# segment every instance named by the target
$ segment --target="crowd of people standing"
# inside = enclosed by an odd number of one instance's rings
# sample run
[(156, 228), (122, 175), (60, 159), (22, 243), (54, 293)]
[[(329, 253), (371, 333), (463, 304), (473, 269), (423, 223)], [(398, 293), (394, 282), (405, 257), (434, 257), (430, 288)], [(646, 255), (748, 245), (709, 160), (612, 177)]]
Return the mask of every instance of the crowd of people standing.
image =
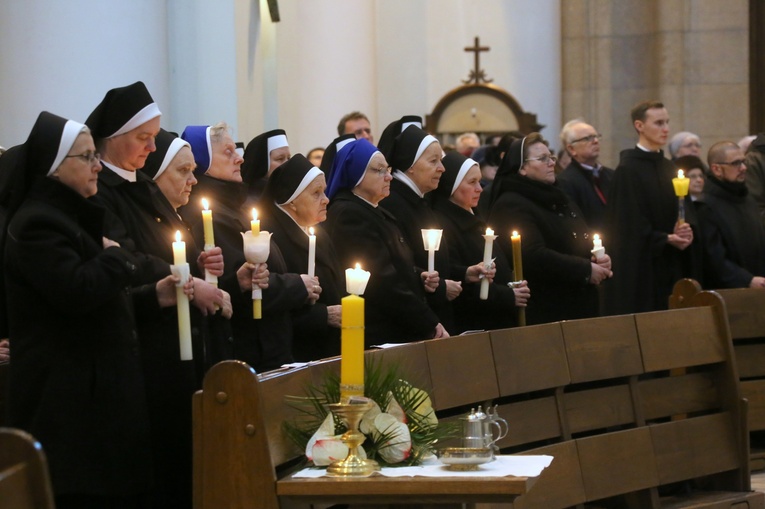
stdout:
[[(41, 112), (25, 142), (0, 156), (2, 293), (0, 360), (10, 360), (9, 424), (29, 431), (41, 441), (47, 453), (58, 507), (191, 507), (191, 398), (208, 367), (221, 360), (239, 358), (261, 373), (291, 362), (319, 360), (340, 353), (341, 298), (347, 294), (344, 270), (358, 263), (372, 274), (365, 292), (366, 346), (443, 338), (465, 332), (665, 308), (672, 285), (681, 277), (693, 277), (708, 285), (765, 287), (765, 235), (759, 207), (746, 188), (747, 159), (736, 143), (723, 141), (711, 146), (706, 165), (700, 158), (700, 141), (690, 133), (681, 133), (669, 144), (675, 162), (663, 157), (669, 131), (669, 111), (656, 100), (638, 104), (631, 113), (639, 142), (622, 153), (615, 171), (599, 164), (600, 133), (581, 119), (566, 123), (560, 140), (571, 162), (559, 172), (548, 141), (539, 133), (511, 133), (484, 147), (476, 136), (466, 136), (448, 153), (416, 116), (405, 116), (388, 125), (375, 146), (369, 120), (358, 111), (341, 119), (337, 138), (313, 160), (291, 151), (285, 130), (277, 129), (258, 135), (240, 153), (227, 123), (187, 126), (180, 136), (161, 128), (161, 112), (143, 82), (110, 90), (84, 123)], [(271, 234), (266, 263), (247, 262), (242, 235), (256, 225)], [(182, 361), (176, 305), (181, 294), (191, 301), (192, 359)], [(700, 172), (690, 194), (678, 199), (672, 186), (679, 167)], [(176, 274), (172, 242), (180, 231), (191, 276), (185, 281)], [(423, 244), (423, 229), (443, 231), (432, 267)], [(490, 262), (483, 260), (487, 227), (497, 232)], [(202, 197), (212, 210), (213, 244), (203, 217)], [(253, 317), (253, 290), (262, 291), (262, 315)], [(520, 253), (514, 253), (512, 231), (520, 233)], [(594, 244), (596, 232), (605, 240), (605, 253)], [(315, 246), (315, 267), (307, 270)], [(765, 144), (754, 140), (752, 153)]]

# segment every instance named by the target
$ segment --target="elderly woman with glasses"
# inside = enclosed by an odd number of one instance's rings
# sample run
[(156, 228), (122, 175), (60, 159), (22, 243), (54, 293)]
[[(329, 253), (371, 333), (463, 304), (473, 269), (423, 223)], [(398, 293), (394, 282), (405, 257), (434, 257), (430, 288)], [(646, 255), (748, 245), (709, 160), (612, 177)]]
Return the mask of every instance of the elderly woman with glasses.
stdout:
[(415, 269), (414, 255), (404, 239), (398, 222), (394, 216), (378, 205), (389, 195), (392, 177), (385, 157), (366, 139), (357, 139), (339, 150), (334, 160), (327, 194), (331, 200), (326, 227), (335, 244), (342, 268), (354, 267), (356, 263), (372, 273), (364, 295), (366, 302), (365, 346), (389, 342), (401, 343), (449, 336), (436, 315), (425, 302), (426, 284), (437, 284), (437, 280), (424, 279)]
[(489, 223), (499, 235), (497, 242), (506, 253), (512, 252), (510, 233), (515, 230), (521, 235), (524, 276), (534, 292), (527, 309), (527, 322), (531, 324), (597, 316), (599, 307), (597, 285), (612, 276), (610, 259), (607, 254), (597, 260), (592, 254), (593, 241), (581, 211), (555, 184), (554, 166), (556, 159), (550, 152), (547, 141), (538, 132), (514, 141), (504, 158), (493, 187)]
[[(146, 388), (130, 290), (139, 271), (139, 258), (104, 235), (105, 210), (88, 199), (98, 192), (98, 175), (102, 168), (89, 128), (80, 123), (42, 111), (25, 143), (15, 152), (13, 185), (8, 203), (9, 221), (2, 252), (3, 326), (0, 337), (10, 337), (13, 360), (10, 366), (9, 425), (31, 432), (41, 443), (48, 459), (57, 507), (142, 507), (152, 484), (152, 452)], [(169, 276), (157, 282), (154, 292), (160, 306), (175, 306), (175, 277)]]

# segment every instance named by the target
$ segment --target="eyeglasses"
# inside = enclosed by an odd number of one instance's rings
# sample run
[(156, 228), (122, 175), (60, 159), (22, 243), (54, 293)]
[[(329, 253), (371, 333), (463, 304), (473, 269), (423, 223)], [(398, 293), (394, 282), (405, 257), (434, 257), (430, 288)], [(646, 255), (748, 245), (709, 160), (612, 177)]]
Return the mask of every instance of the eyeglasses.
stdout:
[(737, 167), (744, 165), (746, 161), (739, 159), (741, 160), (736, 160), (729, 162), (723, 162), (713, 163), (715, 164), (732, 166)]
[(83, 159), (85, 161), (90, 164), (93, 164), (100, 161), (100, 157), (101, 157), (99, 152), (90, 152), (90, 151), (80, 154), (68, 155), (64, 158), (70, 158), (74, 157)]
[(602, 138), (602, 134), (598, 133), (596, 133), (571, 141), (570, 144), (581, 142), (593, 143), (596, 139), (599, 140)]
[(524, 160), (527, 161), (538, 161), (544, 164), (549, 164), (551, 161), (553, 164), (558, 160), (557, 156), (550, 154), (546, 154), (546, 155), (534, 158), (528, 158)]
[(387, 174), (390, 174), (392, 170), (391, 167), (383, 167), (379, 168), (369, 168), (369, 170), (373, 173), (378, 176), (383, 177)]

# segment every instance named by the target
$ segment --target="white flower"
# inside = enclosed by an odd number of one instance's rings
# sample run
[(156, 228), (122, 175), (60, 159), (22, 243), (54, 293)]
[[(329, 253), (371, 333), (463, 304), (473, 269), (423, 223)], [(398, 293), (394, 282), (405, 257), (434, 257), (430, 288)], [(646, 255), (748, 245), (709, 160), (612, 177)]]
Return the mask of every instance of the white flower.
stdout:
[[(317, 466), (326, 466), (330, 464), (334, 461), (342, 460), (347, 457), (349, 449), (341, 440), (341, 435), (334, 435), (334, 422), (332, 414), (328, 414), (322, 424), (308, 442), (305, 453), (307, 458), (312, 461)], [(363, 459), (366, 459), (366, 454), (362, 446), (358, 446), (357, 454)]]
[(410, 388), (410, 398), (414, 399), (418, 399), (422, 398), (422, 402), (414, 409), (414, 413), (418, 414), (423, 418), (423, 422), (426, 426), (431, 427), (437, 426), (438, 422), (435, 411), (433, 410), (431, 401), (428, 394), (423, 390), (415, 388)]
[(384, 435), (388, 436), (388, 440), (385, 443), (379, 450), (380, 456), (387, 462), (392, 464), (400, 462), (408, 458), (411, 452), (411, 438), (408, 427), (402, 422), (396, 419), (393, 415), (386, 413), (381, 413), (374, 419), (375, 433), (378, 437)]

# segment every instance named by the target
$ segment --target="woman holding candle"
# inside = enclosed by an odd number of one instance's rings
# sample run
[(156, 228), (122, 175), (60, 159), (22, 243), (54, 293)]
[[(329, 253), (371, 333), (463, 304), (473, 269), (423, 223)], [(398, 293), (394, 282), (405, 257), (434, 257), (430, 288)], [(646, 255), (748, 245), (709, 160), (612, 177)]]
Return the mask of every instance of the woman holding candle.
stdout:
[(279, 246), (289, 272), (314, 276), (310, 273), (313, 269), (320, 288), (318, 299), (309, 301), (301, 308), (293, 312), (295, 323), (293, 353), (297, 361), (316, 360), (340, 354), (339, 332), (340, 322), (340, 299), (344, 292), (344, 277), (332, 241), (319, 223), (326, 221), (328, 200), (324, 192), (326, 188), (324, 173), (301, 154), (297, 154), (273, 172), (266, 187), (261, 204), (263, 208), (263, 219), (261, 227), (271, 232), (273, 241)]
[(446, 330), (425, 301), (426, 283), (434, 287), (437, 280), (424, 280), (416, 271), (412, 251), (404, 241), (396, 220), (393, 215), (377, 205), (390, 193), (391, 174), (385, 157), (366, 139), (357, 139), (339, 150), (335, 158), (327, 193), (331, 199), (326, 228), (334, 243), (342, 267), (354, 267), (357, 262), (371, 274), (365, 293), (365, 347), (386, 342), (405, 342), (449, 336)]
[[(38, 118), (13, 169), (12, 202), (3, 202), (9, 206), (9, 225), (2, 252), (7, 313), (3, 308), (4, 322), (11, 338), (13, 361), (10, 367), (9, 425), (26, 430), (41, 442), (47, 456), (57, 507), (143, 507), (152, 481), (151, 443), (143, 372), (129, 289), (137, 272), (137, 257), (104, 236), (104, 209), (85, 199), (97, 193), (97, 175), (102, 168), (88, 127), (43, 111)], [(160, 304), (175, 305), (175, 278), (167, 277), (154, 288)]]
[[(474, 263), (481, 259), (486, 247), (484, 236), (487, 225), (472, 212), (482, 194), (480, 166), (473, 160), (454, 151), (447, 154), (442, 160), (445, 170), (434, 193), (434, 208), (444, 228), (443, 240), (449, 248), (451, 267), (450, 278), (463, 282), (463, 292), (453, 301), (457, 334), (469, 330), (508, 328), (517, 325), (515, 307), (525, 307), (530, 295), (526, 281), (522, 281), (518, 287), (512, 288), (507, 284), (514, 281), (512, 267), (499, 244), (489, 239), (490, 258), (494, 259), (493, 268), (487, 271), (482, 263)], [(488, 284), (487, 298), (482, 300), (479, 296), (482, 284)], [(498, 235), (508, 235), (501, 230)]]
[(550, 152), (547, 142), (538, 132), (513, 142), (500, 167), (492, 191), (492, 203), (488, 222), (499, 232), (498, 244), (506, 252), (511, 252), (510, 231), (517, 230), (521, 236), (523, 272), (534, 292), (534, 297), (528, 302), (527, 317), (529, 325), (561, 320), (598, 316), (598, 294), (596, 286), (612, 275), (610, 258), (606, 255), (596, 260), (591, 254), (593, 242), (583, 217), (577, 206), (555, 184), (554, 166), (556, 159)]
[[(309, 294), (314, 294), (314, 280), (306, 282), (297, 274), (288, 273), (281, 251), (271, 238), (268, 263), (255, 266), (247, 263), (244, 254), (242, 233), (251, 230), (252, 209), (243, 207), (247, 196), (247, 187), (242, 183), (241, 169), (242, 159), (235, 151), (235, 147), (228, 125), (222, 122), (211, 126), (188, 126), (182, 136), (191, 146), (197, 164), (196, 175), (199, 183), (194, 187), (189, 204), (180, 210), (182, 217), (191, 225), (193, 237), (202, 243), (204, 238), (201, 199), (206, 197), (212, 211), (215, 242), (222, 250), (226, 261), (223, 276), (219, 277), (219, 287), (230, 290), (234, 312), (231, 321), (233, 332), (233, 358), (247, 362), (258, 372), (270, 370), (292, 361), (293, 322), (290, 312), (304, 305)], [(263, 289), (262, 319), (253, 319), (252, 283)]]
[[(428, 252), (423, 249), (422, 229), (440, 229), (439, 220), (431, 207), (426, 195), (437, 188), (444, 168), (441, 162), (443, 152), (436, 138), (414, 125), (410, 125), (399, 135), (395, 138), (391, 149), (385, 156), (393, 169), (393, 180), (390, 187), (390, 196), (381, 203), (397, 219), (405, 240), (413, 252), (416, 266), (421, 267), (424, 277), (435, 275), (425, 271), (428, 267)], [(430, 306), (438, 315), (441, 321), (449, 331), (453, 328), (453, 311), (451, 303), (461, 292), (461, 282), (449, 278), (449, 246), (442, 245), (435, 257), (435, 270), (440, 276), (439, 284), (427, 297)]]

